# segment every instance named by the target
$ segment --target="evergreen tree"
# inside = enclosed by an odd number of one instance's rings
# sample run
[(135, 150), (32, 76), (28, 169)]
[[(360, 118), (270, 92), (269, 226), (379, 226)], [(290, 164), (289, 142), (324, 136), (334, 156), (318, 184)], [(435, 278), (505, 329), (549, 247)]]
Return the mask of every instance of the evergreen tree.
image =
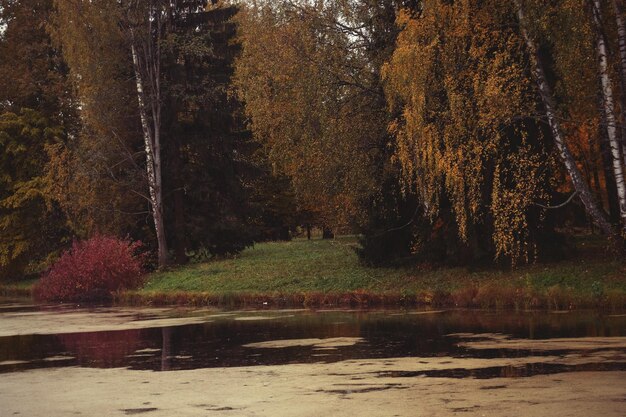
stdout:
[(58, 204), (52, 191), (53, 181), (50, 175), (49, 167), (54, 158), (54, 148), (67, 142), (77, 129), (76, 105), (68, 78), (68, 70), (59, 48), (55, 47), (46, 29), (52, 12), (52, 0), (1, 0), (0, 8), (0, 66), (0, 279), (17, 279), (28, 273), (37, 272), (46, 266), (48, 258), (67, 244), (70, 234), (65, 215)]

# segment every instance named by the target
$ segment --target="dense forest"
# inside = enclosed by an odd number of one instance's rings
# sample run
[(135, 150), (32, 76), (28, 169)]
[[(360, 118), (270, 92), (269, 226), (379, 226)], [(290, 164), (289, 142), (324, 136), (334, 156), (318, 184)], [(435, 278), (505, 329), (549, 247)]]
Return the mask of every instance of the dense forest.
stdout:
[(338, 234), (360, 235), (359, 259), (369, 266), (407, 263), (518, 265), (571, 255), (572, 235), (583, 230), (604, 236), (607, 248), (622, 257), (626, 225), (626, 21), (622, 0), (334, 0), (217, 1), (189, 0), (0, 0), (0, 281), (43, 271), (74, 241), (103, 234), (140, 240), (150, 249), (153, 269), (238, 252), (256, 242), (287, 239), (319, 229), (326, 238)]

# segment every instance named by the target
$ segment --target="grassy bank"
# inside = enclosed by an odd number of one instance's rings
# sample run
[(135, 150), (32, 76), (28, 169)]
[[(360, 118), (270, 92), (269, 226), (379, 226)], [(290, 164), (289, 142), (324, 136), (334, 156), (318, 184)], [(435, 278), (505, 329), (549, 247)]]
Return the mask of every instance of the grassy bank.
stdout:
[[(332, 240), (296, 240), (289, 242), (263, 243), (246, 250), (235, 258), (190, 265), (148, 275), (143, 289), (116, 294), (116, 301), (125, 304), (166, 304), (217, 305), (226, 307), (291, 306), (381, 306), (418, 305), (524, 309), (535, 308), (559, 309), (599, 307), (617, 310), (626, 308), (626, 270), (617, 262), (605, 259), (598, 247), (583, 250), (575, 259), (555, 263), (527, 266), (510, 271), (494, 269), (472, 270), (465, 268), (429, 268), (424, 266), (407, 268), (368, 268), (359, 264), (354, 249), (357, 241), (351, 237), (343, 237)], [(0, 288), (0, 295), (26, 295), (34, 281)], [(593, 242), (587, 242), (587, 247), (593, 246)]]
[(529, 266), (511, 271), (495, 270), (472, 270), (465, 268), (368, 268), (359, 264), (354, 249), (356, 242), (353, 237), (343, 237), (332, 240), (295, 240), (291, 242), (263, 243), (245, 251), (235, 258), (192, 265), (149, 275), (142, 290), (120, 294), (118, 300), (126, 303), (189, 304), (235, 306), (271, 305), (275, 306), (420, 305), (496, 308), (538, 308), (561, 309), (599, 306), (614, 309), (623, 309), (626, 305), (626, 270), (617, 262), (604, 259), (596, 254), (556, 263)]

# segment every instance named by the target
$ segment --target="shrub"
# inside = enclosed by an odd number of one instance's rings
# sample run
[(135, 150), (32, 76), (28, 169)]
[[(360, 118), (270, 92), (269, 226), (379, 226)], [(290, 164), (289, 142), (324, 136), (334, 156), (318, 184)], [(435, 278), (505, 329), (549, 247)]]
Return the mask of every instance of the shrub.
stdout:
[(131, 289), (139, 287), (142, 282), (142, 262), (144, 255), (138, 253), (142, 243), (108, 236), (96, 236), (88, 240), (74, 242), (71, 248), (62, 255), (42, 277), (34, 292), (36, 298), (48, 301), (83, 301), (106, 300), (111, 299), (113, 293), (123, 289)]

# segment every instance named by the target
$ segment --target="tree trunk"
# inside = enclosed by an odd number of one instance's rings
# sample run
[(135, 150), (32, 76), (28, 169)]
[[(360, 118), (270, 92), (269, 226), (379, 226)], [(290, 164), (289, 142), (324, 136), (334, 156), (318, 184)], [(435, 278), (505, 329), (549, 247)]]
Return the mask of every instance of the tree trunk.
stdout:
[(626, 237), (626, 185), (621, 155), (621, 146), (617, 136), (617, 125), (614, 110), (614, 100), (612, 86), (609, 73), (608, 54), (605, 38), (602, 28), (602, 24), (600, 4), (600, 0), (591, 0), (591, 4), (593, 20), (596, 38), (596, 49), (599, 67), (599, 76), (601, 83), (601, 87), (603, 106), (603, 113), (606, 120), (606, 126), (609, 144), (611, 152), (613, 172), (615, 179), (621, 224), (621, 229)]
[(185, 214), (183, 189), (180, 182), (173, 192), (174, 204), (174, 218), (175, 240), (176, 244), (174, 250), (175, 260), (176, 264), (181, 265), (185, 264), (189, 261), (186, 252), (186, 242), (187, 242), (185, 230)]
[(606, 136), (606, 130), (602, 126), (606, 125), (606, 121), (602, 118), (602, 123), (598, 130), (599, 144), (602, 167), (602, 171), (604, 178), (607, 198), (609, 218), (612, 224), (618, 224), (620, 220), (619, 211), (619, 204), (617, 198), (617, 190), (614, 176), (612, 170), (612, 160), (611, 153)]
[(520, 30), (526, 44), (531, 61), (533, 75), (535, 79), (546, 114), (555, 145), (564, 164), (571, 181), (581, 200), (587, 212), (593, 220), (594, 223), (605, 233), (613, 237), (615, 233), (603, 210), (597, 205), (589, 188), (584, 180), (570, 151), (564, 140), (559, 122), (556, 115), (556, 107), (551, 89), (547, 82), (543, 66), (534, 41), (528, 32), (526, 25), (525, 17), (520, 0), (514, 0), (516, 10), (520, 25)]
[(626, 27), (623, 16), (623, 4), (622, 0), (613, 0), (614, 11), (615, 13), (617, 30), (620, 61), (620, 65), (621, 97), (621, 150), (625, 165), (626, 167)]
[(311, 240), (311, 226), (308, 222), (306, 225), (306, 228), (307, 240)]
[(153, 123), (154, 129), (152, 129), (149, 122), (142, 69), (137, 50), (133, 33), (131, 32), (131, 50), (136, 83), (139, 110), (144, 139), (144, 145), (146, 157), (146, 169), (149, 192), (149, 199), (155, 227), (158, 249), (158, 264), (160, 269), (167, 265), (167, 256), (168, 252), (164, 226), (162, 198), (161, 173), (160, 146), (160, 125), (159, 121), (160, 117), (160, 113), (154, 114), (155, 104), (150, 105), (153, 112)]
[[(590, 161), (591, 168), (590, 166), (591, 171), (590, 175), (593, 180), (593, 189), (595, 190), (596, 200), (600, 205), (603, 200), (602, 189), (599, 172), (598, 166), (597, 159), (593, 159), (595, 160)], [(590, 147), (590, 149), (594, 150), (594, 147)]]

